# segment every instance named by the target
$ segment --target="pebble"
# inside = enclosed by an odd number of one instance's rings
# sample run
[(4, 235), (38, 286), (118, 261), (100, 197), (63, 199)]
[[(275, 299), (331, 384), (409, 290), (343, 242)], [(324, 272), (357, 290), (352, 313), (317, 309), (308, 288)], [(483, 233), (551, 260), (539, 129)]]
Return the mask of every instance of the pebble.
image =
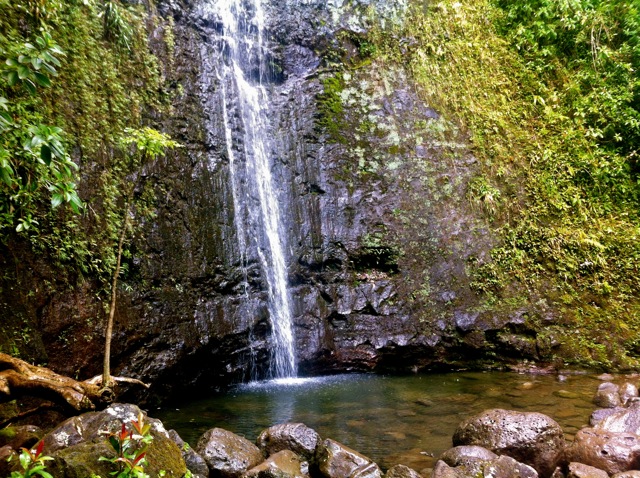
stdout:
[(566, 390), (559, 390), (553, 392), (553, 395), (561, 398), (572, 399), (577, 399), (580, 397), (577, 393)]

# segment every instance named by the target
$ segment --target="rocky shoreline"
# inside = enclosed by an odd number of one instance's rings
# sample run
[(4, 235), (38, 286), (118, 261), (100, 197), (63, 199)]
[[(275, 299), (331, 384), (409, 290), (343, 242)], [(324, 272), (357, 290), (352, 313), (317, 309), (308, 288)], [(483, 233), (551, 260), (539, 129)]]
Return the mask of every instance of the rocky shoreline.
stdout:
[(16, 455), (21, 447), (33, 447), (42, 440), (44, 453), (53, 459), (47, 463), (47, 471), (55, 478), (108, 477), (113, 471), (113, 463), (100, 458), (114, 455), (104, 437), (144, 417), (153, 438), (145, 454), (148, 464), (144, 470), (150, 477), (241, 478), (470, 478), (627, 478), (640, 477), (640, 400), (637, 387), (628, 381), (620, 385), (604, 380), (595, 392), (594, 403), (598, 408), (592, 413), (589, 426), (579, 430), (572, 441), (567, 440), (559, 424), (542, 413), (495, 409), (486, 410), (461, 422), (452, 437), (452, 448), (442, 454), (431, 469), (416, 471), (402, 464), (395, 465), (385, 471), (371, 459), (332, 439), (321, 437), (317, 432), (301, 423), (278, 424), (262, 431), (254, 442), (224, 429), (214, 428), (205, 433), (192, 448), (173, 430), (167, 431), (161, 421), (149, 417), (134, 404), (114, 404), (101, 412), (92, 412), (70, 418), (47, 433), (35, 426), (14, 426), (0, 430), (0, 477), (20, 469), (18, 460), (9, 458)]

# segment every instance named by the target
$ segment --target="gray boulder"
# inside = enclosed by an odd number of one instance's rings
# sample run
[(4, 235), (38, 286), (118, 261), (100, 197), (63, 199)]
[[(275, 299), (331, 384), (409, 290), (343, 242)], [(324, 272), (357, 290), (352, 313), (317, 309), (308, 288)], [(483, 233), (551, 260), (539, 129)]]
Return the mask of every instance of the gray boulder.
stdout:
[(511, 411), (499, 409), (492, 409), (483, 412), (462, 422), (457, 428), (453, 437), (453, 446), (470, 445), (477, 445), (488, 449), (499, 455), (507, 455), (522, 463), (532, 466), (542, 478), (550, 476), (556, 467), (565, 444), (564, 436), (561, 427), (551, 418), (540, 413)]
[(472, 462), (483, 461), (489, 461), (497, 458), (499, 456), (484, 447), (471, 445), (469, 446), (458, 446), (445, 451), (440, 457), (440, 459), (450, 466), (455, 467), (462, 465), (467, 465)]
[(439, 460), (434, 467), (431, 478), (538, 478), (538, 474), (535, 469), (528, 465), (521, 463), (510, 457), (503, 455), (487, 461), (474, 461), (454, 467), (449, 466), (443, 460)]
[(327, 478), (382, 478), (382, 473), (378, 465), (368, 458), (352, 449), (333, 440), (327, 439), (321, 444), (318, 456), (318, 464), (320, 472)]
[(168, 434), (174, 443), (178, 446), (181, 451), (182, 456), (188, 469), (192, 474), (194, 478), (207, 478), (209, 475), (209, 469), (204, 459), (190, 446), (183, 440), (175, 430), (169, 430)]
[(594, 410), (590, 416), (589, 422), (590, 426), (594, 427), (598, 424), (605, 418), (619, 411), (625, 410), (623, 407), (618, 407), (614, 408), (602, 408)]
[(205, 461), (210, 471), (224, 478), (235, 478), (240, 476), (247, 471), (261, 463), (264, 457), (258, 447), (246, 439), (229, 431), (219, 428), (214, 428), (206, 432), (199, 440), (196, 447), (196, 451)]
[(385, 478), (423, 478), (420, 474), (411, 468), (404, 465), (395, 465), (389, 469), (385, 475)]
[(632, 433), (640, 436), (640, 402), (632, 402), (628, 408), (618, 408), (612, 413), (605, 417), (595, 425), (595, 428), (607, 431), (614, 432)]
[(245, 478), (309, 478), (308, 462), (303, 462), (297, 454), (289, 450), (282, 450), (271, 455), (267, 460), (252, 468), (242, 475)]
[(596, 428), (584, 428), (577, 433), (573, 443), (565, 450), (565, 458), (567, 462), (577, 462), (599, 468), (610, 474), (631, 470), (640, 466), (640, 436), (629, 433), (613, 432)]
[(637, 400), (639, 395), (638, 389), (636, 385), (626, 382), (620, 386), (619, 391), (619, 396), (622, 403), (623, 404), (627, 405)]
[(151, 425), (150, 433), (153, 438), (146, 455), (147, 463), (144, 471), (154, 477), (163, 469), (166, 477), (181, 478), (186, 473), (187, 469), (179, 448), (171, 439), (160, 421), (149, 417), (136, 406), (129, 404), (113, 404), (101, 412), (92, 412), (71, 418), (60, 425), (44, 437), (44, 452), (55, 459), (47, 464), (47, 470), (57, 478), (85, 478), (92, 475), (109, 476), (110, 472), (114, 471), (113, 464), (103, 461), (98, 461), (100, 457), (112, 457), (116, 454), (105, 439), (105, 432), (120, 430), (123, 423), (128, 426), (142, 415), (146, 423)]
[(604, 471), (598, 468), (593, 467), (582, 463), (576, 463), (574, 462), (569, 464), (568, 469), (567, 478), (609, 478), (609, 475)]
[(312, 429), (301, 423), (287, 423), (273, 426), (261, 432), (256, 443), (267, 457), (282, 450), (290, 450), (298, 454), (306, 460), (310, 461), (314, 460), (317, 448), (321, 441), (320, 435)]
[(599, 407), (606, 408), (612, 408), (619, 407), (621, 404), (618, 385), (616, 385), (610, 382), (604, 382), (599, 385), (595, 395), (593, 399), (594, 404)]

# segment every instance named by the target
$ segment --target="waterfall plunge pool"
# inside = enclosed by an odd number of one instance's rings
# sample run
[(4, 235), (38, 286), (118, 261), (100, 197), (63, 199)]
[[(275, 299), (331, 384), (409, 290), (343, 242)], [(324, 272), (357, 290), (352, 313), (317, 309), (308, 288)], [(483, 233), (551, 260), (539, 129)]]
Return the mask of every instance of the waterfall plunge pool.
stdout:
[(431, 467), (439, 455), (451, 446), (451, 438), (457, 426), (463, 419), (490, 408), (541, 412), (555, 419), (561, 426), (569, 439), (581, 428), (588, 424), (590, 414), (596, 408), (592, 400), (600, 380), (591, 374), (566, 375), (562, 381), (555, 375), (534, 375), (503, 372), (462, 372), (454, 373), (404, 376), (342, 375), (302, 379), (283, 379), (239, 385), (225, 393), (187, 402), (175, 408), (167, 408), (149, 412), (152, 416), (160, 418), (168, 429), (174, 428), (185, 441), (195, 446), (199, 437), (210, 428), (221, 427), (254, 441), (262, 430), (276, 424), (288, 422), (301, 422), (314, 429), (324, 438), (331, 438), (348, 446), (371, 458), (385, 469), (397, 464), (404, 464), (420, 471)]

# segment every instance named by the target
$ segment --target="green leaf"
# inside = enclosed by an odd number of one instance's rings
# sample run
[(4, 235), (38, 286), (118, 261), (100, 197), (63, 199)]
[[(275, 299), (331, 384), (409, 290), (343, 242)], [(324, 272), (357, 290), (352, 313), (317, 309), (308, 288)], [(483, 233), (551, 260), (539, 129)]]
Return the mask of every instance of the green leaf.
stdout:
[(10, 87), (16, 85), (19, 80), (18, 74), (17, 71), (9, 71), (6, 76), (7, 82)]
[(58, 193), (54, 194), (52, 196), (51, 202), (52, 208), (55, 208), (61, 205), (64, 201), (64, 199), (62, 195)]
[(31, 71), (26, 67), (20, 64), (17, 68), (18, 75), (19, 79), (23, 80), (29, 78), (31, 75)]
[(40, 151), (40, 157), (44, 162), (49, 167), (52, 161), (52, 152), (51, 148), (47, 145), (42, 144)]
[(34, 72), (34, 75), (37, 82), (40, 86), (46, 87), (50, 87), (51, 83), (48, 77), (45, 75), (39, 72)]
[(30, 94), (35, 94), (37, 90), (35, 85), (30, 79), (26, 79), (23, 84)]

